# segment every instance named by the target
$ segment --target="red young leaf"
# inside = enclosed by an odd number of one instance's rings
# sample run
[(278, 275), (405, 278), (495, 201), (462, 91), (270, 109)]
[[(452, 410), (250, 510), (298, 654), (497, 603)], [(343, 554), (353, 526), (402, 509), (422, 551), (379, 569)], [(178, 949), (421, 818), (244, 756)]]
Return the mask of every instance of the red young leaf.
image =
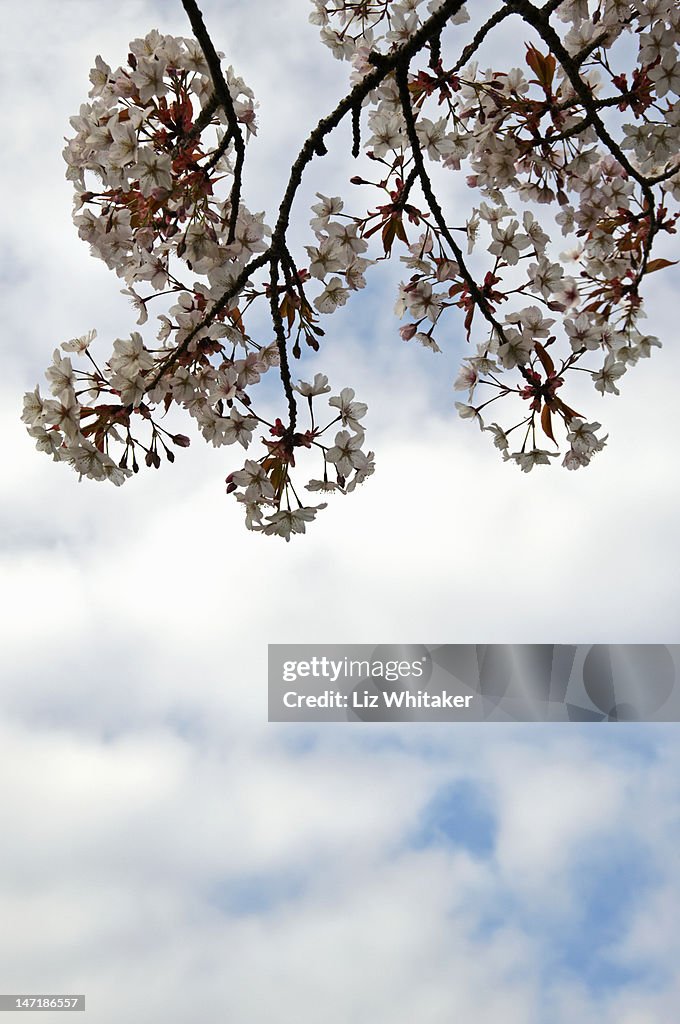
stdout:
[(547, 91), (551, 90), (553, 80), (556, 67), (556, 62), (555, 57), (550, 54), (544, 57), (534, 46), (527, 46), (526, 62), (536, 75), (539, 83)]
[(541, 414), (541, 423), (544, 433), (556, 444), (552, 428), (551, 411), (548, 405), (544, 405)]
[(677, 264), (680, 261), (673, 261), (663, 258), (659, 258), (650, 261), (647, 265), (646, 272), (648, 274)]
[(540, 360), (546, 372), (550, 376), (554, 376), (555, 372), (554, 364), (550, 356), (544, 347), (540, 342), (536, 341), (535, 344), (535, 349)]

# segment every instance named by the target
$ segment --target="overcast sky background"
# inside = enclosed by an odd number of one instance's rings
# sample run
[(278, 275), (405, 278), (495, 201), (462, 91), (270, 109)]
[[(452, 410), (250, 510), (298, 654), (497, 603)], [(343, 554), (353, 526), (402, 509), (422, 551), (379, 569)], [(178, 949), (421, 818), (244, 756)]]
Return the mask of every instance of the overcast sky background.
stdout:
[[(275, 726), (266, 724), (266, 646), (272, 642), (675, 642), (679, 599), (677, 415), (677, 277), (659, 273), (649, 294), (649, 327), (666, 345), (624, 378), (620, 400), (591, 395), (587, 412), (610, 431), (609, 445), (585, 472), (537, 469), (528, 476), (502, 463), (484, 435), (455, 417), (451, 384), (464, 351), (451, 320), (450, 343), (441, 357), (401, 343), (392, 311), (399, 268), (375, 267), (370, 288), (328, 321), (326, 346), (301, 375), (326, 372), (336, 389), (350, 384), (369, 405), (368, 436), (379, 462), (376, 476), (351, 496), (335, 499), (306, 536), (289, 543), (248, 534), (223, 482), (239, 454), (195, 444), (159, 473), (146, 472), (120, 489), (84, 481), (36, 452), (19, 419), (22, 393), (38, 382), (56, 344), (94, 327), (107, 342), (134, 329), (134, 318), (116, 279), (76, 236), (61, 152), (69, 118), (86, 98), (88, 70), (98, 52), (114, 67), (125, 60), (128, 41), (150, 30), (189, 34), (180, 3), (122, 0), (118, 3), (34, 0), (3, 11), (7, 39), (2, 67), (3, 245), (0, 254), (4, 364), (0, 382), (3, 449), (0, 758), (0, 991), (87, 992), (91, 1021), (181, 1024), (189, 1019), (312, 1024), (321, 1012), (329, 1024), (441, 1024), (455, 1019), (477, 1024), (671, 1024), (678, 1001), (679, 761), (676, 726)], [(257, 94), (260, 130), (248, 151), (246, 203), (272, 220), (290, 164), (308, 130), (344, 93), (347, 72), (318, 41), (305, 0), (259, 0), (257, 5), (206, 0), (202, 6), (212, 37)], [(339, 147), (313, 167), (298, 209), (298, 242), (305, 241), (308, 203), (316, 189), (339, 195), (353, 167)], [(522, 55), (525, 33), (514, 28), (486, 52)], [(451, 202), (466, 210), (466, 189), (452, 182)]]

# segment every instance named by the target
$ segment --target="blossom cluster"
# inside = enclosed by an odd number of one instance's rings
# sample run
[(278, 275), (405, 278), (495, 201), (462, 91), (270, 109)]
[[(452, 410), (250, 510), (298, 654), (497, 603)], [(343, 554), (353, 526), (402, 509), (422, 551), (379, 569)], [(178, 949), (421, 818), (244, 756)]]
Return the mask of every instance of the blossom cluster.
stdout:
[[(367, 410), (347, 388), (328, 400), (335, 416), (321, 430), (314, 424), (303, 434), (256, 414), (250, 391), (281, 358), (276, 342), (257, 343), (246, 330), (246, 315), (253, 302), (271, 295), (266, 285), (258, 287), (245, 274), (243, 287), (233, 287), (251, 259), (265, 252), (270, 233), (262, 214), (253, 214), (241, 203), (232, 230), (232, 194), (220, 195), (234, 179), (234, 138), (223, 128), (224, 110), (213, 101), (213, 85), (203, 53), (193, 40), (152, 33), (131, 43), (127, 67), (112, 69), (99, 56), (91, 73), (90, 100), (71, 121), (75, 133), (63, 153), (75, 191), (74, 220), (82, 239), (124, 281), (140, 326), (147, 324), (150, 301), (168, 295), (172, 304), (159, 315), (156, 342), (150, 346), (138, 331), (115, 341), (108, 361), (96, 360), (94, 330), (60, 345), (46, 373), (50, 396), (42, 397), (39, 387), (25, 396), (23, 418), (39, 449), (70, 465), (82, 476), (121, 484), (144, 464), (158, 469), (163, 459), (174, 462), (174, 448), (188, 447), (191, 438), (160, 423), (172, 405), (183, 408), (195, 421), (205, 440), (216, 446), (238, 444), (248, 450), (258, 428), (265, 428), (262, 456), (227, 478), (228, 491), (237, 491), (249, 528), (289, 538), (317, 513), (299, 500), (291, 478), (297, 447), (315, 448), (323, 461), (323, 479), (310, 479), (309, 490), (349, 492), (373, 471), (372, 454), (361, 451), (365, 433), (359, 422)], [(225, 76), (236, 116), (248, 136), (256, 132), (254, 96), (230, 67)], [(283, 287), (280, 315), (298, 323), (311, 345), (321, 333), (309, 305), (300, 302), (296, 288)], [(314, 386), (301, 383), (296, 389), (312, 407), (312, 399), (331, 390), (324, 375), (317, 375)], [(339, 268), (343, 253), (366, 244), (338, 233), (334, 266)], [(339, 301), (328, 286), (315, 303), (319, 312), (330, 312)], [(355, 260), (345, 277), (356, 288), (365, 261)], [(334, 422), (351, 429), (336, 431), (334, 445), (324, 445), (321, 436)], [(215, 137), (209, 145), (205, 130), (213, 128)]]
[[(561, 422), (566, 449), (562, 464), (569, 469), (583, 467), (605, 442), (583, 444), (585, 417), (567, 404), (563, 387), (584, 370), (599, 393), (619, 394), (620, 377), (661, 343), (643, 329), (644, 310), (640, 287), (646, 275), (668, 267), (672, 261), (652, 257), (652, 245), (660, 234), (675, 234), (680, 196), (680, 12), (673, 0), (596, 3), (566, 0), (555, 8), (553, 23), (542, 17), (533, 27), (556, 36), (564, 58), (528, 43), (523, 67), (482, 69), (477, 61), (448, 63), (442, 44), (420, 52), (431, 59), (408, 74), (409, 112), (393, 75), (371, 94), (366, 147), (385, 175), (375, 183), (391, 201), (377, 209), (386, 255), (396, 237), (409, 247), (401, 258), (412, 274), (401, 286), (395, 312), (408, 318), (399, 334), (436, 352), (444, 312), (452, 306), (463, 312), (467, 341), (475, 340), (475, 354), (465, 358), (454, 387), (468, 392), (467, 401), (456, 403), (459, 413), (490, 433), (503, 456), (527, 471), (560, 453), (556, 425)], [(410, 0), (343, 5), (317, 0), (311, 19), (321, 26), (321, 37), (337, 57), (352, 62), (355, 76), (371, 72), (370, 52), (388, 55), (418, 32), (441, 3)], [(479, 196), (462, 227), (451, 228), (430, 204), (414, 199), (413, 182), (423, 184), (407, 122), (412, 115), (419, 155), (445, 171), (467, 169), (467, 183)], [(615, 44), (624, 36), (637, 37), (637, 62), (630, 72), (614, 69)], [(514, 411), (507, 426), (486, 425), (482, 411), (501, 398)], [(370, 218), (358, 218), (364, 238), (376, 230)], [(450, 21), (461, 24), (467, 16), (463, 7)], [(512, 431), (517, 431), (517, 450), (510, 451)], [(513, 12), (509, 3), (498, 19)], [(415, 239), (408, 222), (419, 226)]]
[[(245, 507), (247, 527), (270, 535), (280, 535), (289, 541), (291, 533), (304, 533), (306, 523), (314, 519), (317, 511), (326, 507), (326, 502), (313, 506), (305, 506), (296, 491), (292, 479), (292, 471), (296, 464), (296, 451), (302, 452), (306, 449), (322, 461), (322, 476), (311, 478), (305, 486), (308, 491), (327, 494), (335, 492), (350, 493), (374, 471), (374, 452), (364, 452), (365, 434), (362, 421), (367, 411), (366, 403), (355, 401), (355, 391), (346, 387), (337, 395), (332, 395), (326, 400), (331, 412), (329, 422), (322, 426), (315, 419), (314, 400), (331, 392), (327, 376), (317, 373), (312, 383), (301, 381), (294, 388), (307, 402), (311, 426), (304, 432), (296, 432), (291, 436), (279, 419), (270, 430), (271, 440), (262, 440), (268, 450), (266, 456), (258, 461), (246, 460), (244, 468), (227, 476), (227, 491), (236, 493), (237, 499)], [(335, 429), (334, 444), (323, 444), (323, 435)]]
[[(335, 56), (351, 63), (351, 92), (330, 118), (322, 120), (300, 152), (272, 228), (240, 201), (245, 145), (257, 132), (254, 94), (230, 66), (222, 72), (212, 44), (153, 32), (131, 43), (126, 65), (114, 69), (97, 56), (88, 100), (73, 119), (64, 155), (75, 193), (74, 220), (80, 236), (121, 280), (141, 328), (115, 340), (108, 358), (99, 357), (95, 330), (60, 345), (47, 371), (48, 397), (37, 388), (25, 397), (23, 419), (38, 448), (85, 476), (120, 484), (143, 464), (156, 469), (191, 440), (174, 428), (176, 409), (187, 412), (204, 439), (216, 447), (238, 444), (249, 453), (243, 467), (227, 475), (227, 489), (242, 506), (249, 529), (286, 538), (303, 531), (325, 504), (309, 505), (303, 493), (349, 493), (373, 472), (373, 453), (365, 450), (364, 405), (349, 386), (333, 394), (324, 373), (294, 384), (289, 360), (321, 345), (320, 319), (334, 312), (365, 284), (368, 269), (397, 250), (409, 277), (401, 283), (396, 305), (401, 337), (441, 354), (451, 309), (473, 353), (465, 358), (454, 387), (468, 395), (457, 411), (489, 434), (502, 457), (526, 472), (559, 457), (568, 470), (583, 467), (606, 445), (599, 421), (582, 411), (573, 381), (589, 379), (600, 394), (618, 394), (622, 376), (660, 342), (643, 330), (642, 284), (673, 261), (652, 254), (656, 240), (675, 234), (680, 196), (680, 13), (674, 0), (572, 0), (537, 7), (528, 0), (507, 0), (471, 38), (464, 36), (470, 6), (459, 0), (314, 0), (311, 18)], [(317, 193), (305, 266), (290, 250), (287, 234), (292, 204), (308, 161), (325, 152), (324, 135), (351, 111), (354, 155), (365, 158), (351, 185), (379, 196), (364, 211), (348, 213), (345, 198)], [(484, 70), (477, 59), (485, 39), (510, 16), (521, 16), (531, 37), (520, 65)], [(440, 182), (462, 170), (474, 197), (463, 223), (449, 223)], [(254, 389), (272, 369), (280, 379), (287, 408), (285, 420), (255, 406)], [(274, 337), (253, 337), (254, 304), (266, 306)], [(147, 336), (150, 304), (158, 307), (154, 340)], [(317, 459), (306, 485), (297, 477)]]

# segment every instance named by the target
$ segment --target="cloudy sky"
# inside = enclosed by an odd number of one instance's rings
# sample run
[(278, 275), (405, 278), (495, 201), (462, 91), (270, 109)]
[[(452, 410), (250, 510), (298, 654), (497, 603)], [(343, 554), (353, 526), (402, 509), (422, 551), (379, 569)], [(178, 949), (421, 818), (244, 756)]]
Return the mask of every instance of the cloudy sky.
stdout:
[[(233, 450), (196, 445), (159, 473), (142, 474), (120, 490), (84, 481), (35, 452), (19, 420), (22, 393), (38, 382), (56, 344), (95, 327), (105, 340), (128, 334), (134, 320), (119, 283), (76, 236), (61, 151), (69, 120), (86, 96), (88, 71), (97, 52), (114, 66), (125, 59), (128, 41), (150, 30), (189, 34), (181, 6), (173, 0), (63, 1), (32, 0), (4, 11), (3, 110), (2, 374), (0, 378), (3, 456), (0, 730), (0, 991), (86, 992), (89, 1018), (99, 1024), (229, 1020), (313, 1024), (321, 1012), (329, 1024), (442, 1024), (455, 1019), (477, 1024), (670, 1024), (678, 998), (680, 759), (676, 726), (278, 726), (266, 724), (266, 644), (274, 642), (676, 642), (679, 592), (676, 379), (680, 370), (673, 276), (649, 293), (649, 327), (666, 346), (624, 378), (620, 400), (591, 395), (589, 412), (610, 430), (609, 445), (587, 471), (538, 470), (527, 476), (500, 461), (484, 436), (455, 417), (451, 384), (464, 349), (455, 336), (441, 357), (402, 343), (392, 312), (398, 268), (375, 268), (371, 286), (334, 317), (323, 353), (305, 364), (305, 376), (321, 371), (369, 404), (367, 425), (379, 472), (352, 496), (336, 500), (305, 537), (286, 543), (245, 533), (236, 504), (224, 495), (224, 475), (235, 467)], [(216, 43), (257, 94), (260, 130), (248, 153), (247, 204), (273, 216), (290, 163), (308, 130), (345, 91), (346, 72), (319, 43), (304, 0), (262, 0), (257, 4), (204, 0), (203, 11)], [(317, 189), (338, 195), (353, 169), (341, 144), (309, 174), (295, 240), (305, 240), (305, 207)], [(522, 55), (524, 34), (515, 30), (494, 47)], [(470, 203), (463, 187), (452, 185), (452, 204)]]

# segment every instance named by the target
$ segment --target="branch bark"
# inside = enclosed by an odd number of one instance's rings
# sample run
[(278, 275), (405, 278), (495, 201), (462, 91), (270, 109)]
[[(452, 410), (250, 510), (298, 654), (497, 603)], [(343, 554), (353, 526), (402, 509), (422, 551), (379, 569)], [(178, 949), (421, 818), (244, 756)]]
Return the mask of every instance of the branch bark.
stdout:
[(227, 142), (233, 140), (236, 152), (236, 162), (230, 200), (231, 205), (228, 238), (228, 245), (234, 242), (241, 193), (243, 168), (245, 157), (245, 144), (227, 83), (223, 75), (219, 58), (206, 27), (200, 10), (195, 0), (181, 0), (187, 14), (195, 36), (204, 54), (212, 79), (216, 97), (226, 114), (228, 127)]
[(442, 234), (449, 245), (459, 265), (460, 271), (468, 286), (469, 291), (483, 315), (496, 331), (500, 340), (504, 340), (504, 332), (502, 326), (494, 316), (489, 304), (466, 265), (462, 251), (448, 227), (440, 205), (434, 193), (430, 179), (425, 166), (421, 147), (417, 134), (415, 122), (408, 86), (408, 64), (398, 66), (396, 74), (403, 114), (406, 124), (407, 134), (420, 184), (429, 207)]

